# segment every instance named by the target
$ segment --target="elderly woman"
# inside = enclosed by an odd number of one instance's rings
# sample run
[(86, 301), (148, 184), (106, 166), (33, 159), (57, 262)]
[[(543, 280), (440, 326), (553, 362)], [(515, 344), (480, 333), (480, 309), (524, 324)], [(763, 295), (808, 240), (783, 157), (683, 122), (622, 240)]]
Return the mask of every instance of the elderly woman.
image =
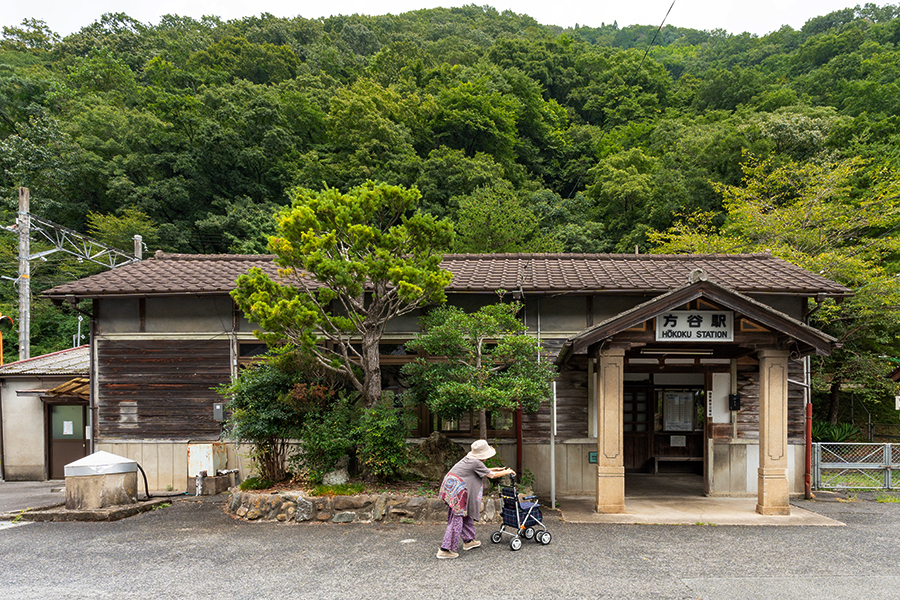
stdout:
[(437, 558), (458, 558), (457, 548), (461, 539), (463, 543), (463, 550), (469, 550), (480, 546), (482, 542), (475, 540), (474, 522), (480, 518), (483, 488), (482, 483), (483, 477), (496, 478), (509, 474), (515, 475), (514, 471), (505, 467), (487, 468), (483, 462), (496, 453), (486, 440), (477, 440), (471, 446), (471, 451), (451, 468), (442, 481), (439, 497), (448, 504), (448, 525)]

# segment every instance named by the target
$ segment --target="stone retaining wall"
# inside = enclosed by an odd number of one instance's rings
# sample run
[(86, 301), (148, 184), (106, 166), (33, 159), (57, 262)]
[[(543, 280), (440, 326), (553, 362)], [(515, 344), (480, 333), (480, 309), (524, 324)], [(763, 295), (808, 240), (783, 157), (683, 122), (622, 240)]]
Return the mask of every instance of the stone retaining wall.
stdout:
[[(295, 492), (286, 492), (265, 494), (235, 490), (231, 494), (225, 512), (250, 521), (265, 521), (298, 522), (311, 521), (341, 523), (401, 522), (434, 523), (447, 522), (447, 506), (442, 500), (432, 497), (397, 495), (391, 494), (321, 497), (307, 497)], [(480, 523), (500, 522), (502, 502), (496, 497), (487, 497), (484, 502)]]

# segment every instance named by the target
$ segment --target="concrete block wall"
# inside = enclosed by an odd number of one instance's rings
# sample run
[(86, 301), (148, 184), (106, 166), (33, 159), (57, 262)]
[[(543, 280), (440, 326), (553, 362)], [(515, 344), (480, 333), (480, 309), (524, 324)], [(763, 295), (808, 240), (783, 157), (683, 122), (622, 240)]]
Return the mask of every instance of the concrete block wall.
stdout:
[[(164, 490), (186, 491), (188, 487), (188, 441), (165, 441), (140, 440), (138, 441), (106, 441), (95, 444), (95, 450), (101, 450), (136, 461), (145, 472), (151, 493)], [(226, 469), (239, 469), (241, 481), (253, 475), (250, 461), (247, 457), (247, 449), (230, 442), (223, 442), (226, 448)], [(139, 473), (138, 490), (143, 493), (143, 479)]]

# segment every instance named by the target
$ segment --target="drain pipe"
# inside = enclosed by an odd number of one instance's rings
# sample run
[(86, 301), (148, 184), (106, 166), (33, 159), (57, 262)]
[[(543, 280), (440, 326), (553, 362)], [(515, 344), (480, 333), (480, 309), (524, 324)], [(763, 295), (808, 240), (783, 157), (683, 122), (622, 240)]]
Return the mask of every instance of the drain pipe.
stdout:
[[(5, 481), (5, 456), (4, 452), (3, 429), (3, 404), (2, 393), (0, 393), (0, 481)], [(0, 387), (4, 384), (0, 383)]]
[(810, 357), (806, 356), (804, 362), (804, 378), (807, 383), (806, 392), (806, 404), (805, 459), (805, 472), (804, 476), (805, 498), (808, 500), (815, 498), (811, 488), (812, 454), (812, 434), (813, 406), (811, 400), (811, 390), (809, 385), (810, 373)]
[(556, 381), (552, 381), (552, 406), (551, 419), (550, 442), (550, 462), (551, 508), (556, 510), (556, 480), (555, 455), (557, 420), (557, 404)]
[(145, 473), (143, 469), (139, 463), (136, 464), (142, 475), (144, 483), (145, 489), (145, 493), (147, 500), (151, 499), (151, 495), (149, 493), (148, 481)]

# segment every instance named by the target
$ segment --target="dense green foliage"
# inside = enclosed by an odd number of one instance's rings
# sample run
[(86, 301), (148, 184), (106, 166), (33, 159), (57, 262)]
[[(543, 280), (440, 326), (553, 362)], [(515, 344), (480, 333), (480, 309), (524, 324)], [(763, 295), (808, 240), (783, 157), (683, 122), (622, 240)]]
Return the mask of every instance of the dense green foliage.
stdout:
[(854, 424), (850, 423), (840, 423), (836, 424), (829, 421), (814, 421), (812, 425), (812, 441), (817, 442), (834, 442), (838, 443), (858, 440), (860, 437), (860, 432)]
[(249, 456), (258, 469), (260, 479), (277, 482), (286, 478), (286, 461), (290, 453), (290, 441), (298, 439), (303, 422), (303, 407), (293, 400), (292, 389), (296, 384), (304, 382), (306, 377), (292, 354), (272, 357), (245, 370), (229, 384), (221, 388), (220, 392), (230, 398), (226, 407), (230, 413), (225, 428), (226, 436), (237, 442), (249, 445)]
[(479, 414), (480, 438), (487, 439), (489, 412), (521, 408), (531, 412), (536, 411), (541, 402), (550, 396), (550, 384), (556, 373), (552, 362), (540, 360), (540, 344), (535, 338), (526, 334), (524, 325), (516, 316), (524, 308), (520, 302), (487, 305), (470, 314), (455, 306), (442, 306), (431, 311), (421, 319), (422, 333), (405, 345), (411, 350), (424, 352), (435, 360), (420, 358), (403, 366), (402, 371), (414, 395), (435, 413), (452, 417), (471, 411)]
[(304, 472), (312, 483), (321, 483), (324, 476), (335, 468), (339, 461), (350, 454), (354, 446), (354, 428), (350, 402), (345, 398), (340, 398), (327, 409), (312, 416), (303, 423), (300, 439), (300, 452), (292, 458), (291, 463), (298, 467), (297, 472)]
[(414, 189), (368, 182), (344, 194), (332, 187), (321, 192), (295, 189), (292, 207), (281, 210), (277, 223), (279, 237), (270, 237), (269, 248), (277, 255), (276, 262), (281, 268), (276, 279), (256, 267), (240, 277), (232, 294), (238, 307), (262, 329), (255, 335), (271, 344), (288, 343), (304, 349), (320, 366), (344, 377), (362, 396), (367, 407), (373, 407), (381, 393), (380, 349), (379, 343), (388, 321), (428, 304), (443, 302), (452, 275), (440, 269), (441, 255), (438, 251), (452, 240), (452, 224), (416, 210), (421, 195)]
[(359, 394), (336, 391), (342, 384), (326, 369), (320, 368), (313, 356), (297, 351), (279, 351), (242, 370), (234, 381), (219, 388), (219, 392), (228, 398), (225, 436), (249, 447), (248, 456), (253, 461), (261, 483), (248, 481), (246, 485), (266, 486), (282, 481), (291, 473), (305, 476), (311, 483), (317, 483), (345, 457), (352, 458), (360, 473), (370, 479), (388, 479), (400, 476), (408, 461), (406, 434), (409, 427), (403, 417), (410, 412), (406, 406), (395, 406), (395, 395), (387, 393), (370, 409), (362, 405)]
[(397, 406), (399, 399), (390, 392), (385, 392), (373, 406), (364, 410), (359, 419), (357, 456), (361, 469), (369, 476), (383, 480), (399, 478), (410, 462), (410, 458), (406, 442), (408, 431), (415, 425), (404, 421), (415, 419), (415, 413), (402, 405)]
[[(271, 215), (291, 203), (294, 189), (347, 191), (370, 180), (420, 190), (422, 210), (454, 221), (459, 235), (440, 249), (589, 252), (649, 251), (656, 244), (647, 234), (680, 226), (680, 215), (704, 215), (702, 226), (713, 232), (740, 213), (727, 206), (730, 190), (746, 188), (745, 169), (761, 164), (815, 175), (853, 168), (832, 198), (843, 209), (868, 200), (873, 183), (895, 180), (900, 156), (900, 7), (866, 4), (810, 19), (799, 31), (786, 26), (765, 36), (664, 27), (604, 25), (563, 30), (515, 13), (477, 6), (413, 11), (399, 15), (285, 19), (266, 14), (230, 21), (167, 16), (155, 24), (142, 24), (123, 14), (109, 14), (63, 40), (35, 19), (2, 30), (0, 54), (0, 219), (13, 222), (17, 186), (31, 188), (33, 212), (82, 232), (91, 227), (114, 244), (141, 232), (150, 249), (192, 252), (262, 252), (277, 227)], [(859, 348), (824, 366), (846, 382), (883, 369), (878, 355), (898, 356), (897, 322), (885, 302), (874, 312), (857, 303), (853, 313), (822, 312), (837, 337), (845, 336)], [(882, 252), (876, 261), (865, 240), (884, 240), (897, 235), (890, 227), (869, 226), (824, 253), (831, 257), (859, 249), (885, 282), (900, 271), (896, 252)], [(67, 346), (75, 329), (74, 315), (45, 307), (34, 309), (34, 353)], [(86, 273), (81, 268), (56, 259), (32, 274), (36, 291)], [(15, 274), (15, 238), (7, 236), (0, 245), (7, 277)], [(865, 277), (835, 270), (826, 273), (855, 288), (876, 289)], [(14, 288), (0, 285), (0, 311), (15, 316)], [(786, 258), (819, 253), (787, 248), (809, 240), (777, 237)], [(877, 315), (879, 325), (858, 336), (858, 315)], [(766, 248), (773, 237), (732, 249)], [(15, 335), (8, 335), (7, 354), (14, 353)]]
[[(839, 420), (845, 386), (870, 405), (882, 420), (893, 420), (892, 381), (885, 376), (893, 369), (888, 357), (895, 356), (900, 332), (900, 287), (894, 262), (900, 252), (900, 184), (900, 179), (889, 172), (867, 173), (861, 160), (849, 159), (834, 163), (747, 160), (741, 186), (717, 185), (723, 197), (725, 222), (718, 228), (712, 222), (716, 216), (708, 212), (692, 213), (667, 231), (649, 234), (659, 252), (680, 253), (769, 252), (811, 271), (822, 274), (855, 290), (854, 296), (839, 302), (829, 298), (812, 311), (810, 323), (834, 337), (839, 345), (829, 357), (814, 357), (814, 387), (826, 402), (815, 402), (821, 419), (835, 423)], [(854, 190), (857, 178), (865, 178), (865, 184)]]

